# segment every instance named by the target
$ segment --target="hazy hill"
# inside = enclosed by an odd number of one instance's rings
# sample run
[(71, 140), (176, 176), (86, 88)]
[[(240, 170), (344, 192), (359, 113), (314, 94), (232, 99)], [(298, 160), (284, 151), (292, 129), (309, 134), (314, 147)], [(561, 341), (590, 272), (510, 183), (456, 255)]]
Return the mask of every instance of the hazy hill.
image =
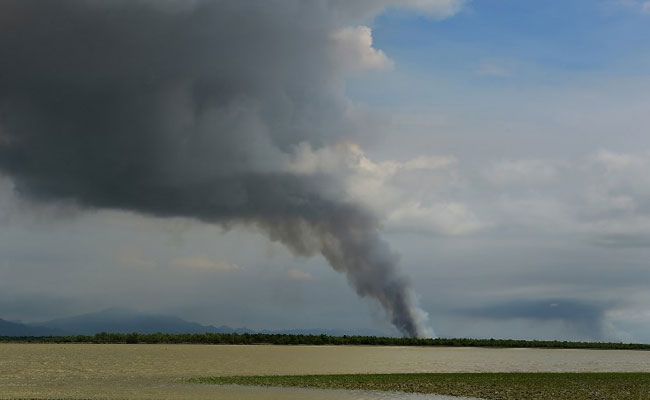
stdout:
[(0, 336), (50, 336), (63, 334), (65, 332), (60, 332), (53, 329), (48, 328), (40, 326), (32, 326), (20, 323), (15, 322), (11, 322), (4, 320), (0, 319)]
[(235, 331), (231, 328), (226, 326), (216, 327), (187, 321), (178, 317), (158, 314), (151, 314), (135, 312), (130, 310), (112, 308), (102, 311), (65, 318), (56, 319), (39, 323), (38, 325), (64, 332), (71, 335), (90, 335), (101, 332), (130, 333), (128, 332), (151, 333), (161, 332), (168, 333), (231, 333)]
[[(31, 324), (16, 323), (0, 320), (0, 336), (55, 336), (78, 335), (93, 335), (100, 332), (125, 333), (135, 332), (144, 333), (155, 333), (159, 332), (172, 334), (187, 333), (259, 333), (246, 328), (234, 328), (224, 325), (218, 327), (191, 322), (175, 316), (137, 312), (126, 309), (111, 308), (102, 311)], [(324, 334), (332, 336), (353, 335), (383, 336), (382, 332), (370, 330), (309, 329), (288, 329), (284, 330), (264, 330), (258, 332), (270, 334), (317, 335)]]

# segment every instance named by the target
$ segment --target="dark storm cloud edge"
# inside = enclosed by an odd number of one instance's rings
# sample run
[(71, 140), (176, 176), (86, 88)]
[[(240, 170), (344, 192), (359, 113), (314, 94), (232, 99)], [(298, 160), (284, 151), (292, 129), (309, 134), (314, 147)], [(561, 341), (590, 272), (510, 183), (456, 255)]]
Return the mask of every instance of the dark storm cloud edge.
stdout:
[(486, 305), (482, 307), (470, 309), (459, 309), (455, 310), (458, 315), (463, 315), (475, 318), (484, 318), (500, 320), (514, 320), (519, 319), (541, 321), (560, 321), (569, 326), (579, 335), (590, 340), (602, 340), (606, 335), (603, 323), (606, 311), (616, 304), (609, 303), (587, 303), (576, 299), (558, 298), (536, 300), (516, 300)]
[(7, 0), (0, 3), (0, 129), (0, 170), (12, 177), (18, 192), (27, 198), (43, 201), (71, 200), (83, 207), (123, 209), (158, 216), (182, 216), (225, 225), (236, 223), (253, 224), (300, 255), (322, 254), (335, 270), (344, 273), (359, 295), (375, 298), (384, 307), (394, 325), (406, 336), (427, 336), (421, 312), (416, 306), (408, 281), (398, 271), (396, 257), (380, 237), (378, 220), (358, 205), (342, 202), (342, 189), (336, 178), (324, 176), (300, 176), (286, 171), (286, 161), (293, 145), (303, 142), (320, 147), (354, 132), (354, 122), (346, 117), (340, 67), (332, 55), (331, 32), (345, 24), (371, 16), (363, 13), (364, 7), (377, 9), (377, 2), (301, 1), (206, 1), (187, 3), (175, 1), (63, 1)]

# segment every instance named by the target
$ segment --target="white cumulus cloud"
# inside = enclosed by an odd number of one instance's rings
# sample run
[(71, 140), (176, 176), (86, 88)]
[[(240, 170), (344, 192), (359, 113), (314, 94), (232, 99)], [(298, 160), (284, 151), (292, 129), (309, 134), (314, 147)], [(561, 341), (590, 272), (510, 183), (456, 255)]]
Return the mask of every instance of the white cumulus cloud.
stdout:
[(449, 185), (455, 185), (454, 180), (447, 177), (449, 171), (458, 161), (451, 155), (434, 155), (418, 156), (404, 161), (390, 160), (378, 161), (371, 159), (356, 143), (344, 142), (337, 145), (314, 150), (307, 144), (302, 144), (296, 147), (294, 157), (289, 168), (295, 174), (311, 174), (324, 173), (337, 176), (344, 182), (347, 200), (364, 204), (382, 219), (388, 229), (400, 231), (440, 235), (456, 235), (472, 233), (481, 228), (483, 224), (466, 205), (459, 201), (452, 201), (445, 197)]
[(399, 2), (395, 2), (394, 6), (404, 8), (409, 8), (433, 17), (440, 18), (446, 18), (454, 15), (460, 11), (467, 2), (464, 0), (404, 0)]
[(372, 29), (367, 26), (357, 26), (355, 27), (346, 27), (338, 30), (332, 33), (332, 38), (335, 44), (335, 51), (333, 55), (336, 59), (338, 63), (346, 69), (353, 71), (372, 69), (376, 69), (381, 70), (393, 68), (393, 62), (383, 51), (373, 47)]

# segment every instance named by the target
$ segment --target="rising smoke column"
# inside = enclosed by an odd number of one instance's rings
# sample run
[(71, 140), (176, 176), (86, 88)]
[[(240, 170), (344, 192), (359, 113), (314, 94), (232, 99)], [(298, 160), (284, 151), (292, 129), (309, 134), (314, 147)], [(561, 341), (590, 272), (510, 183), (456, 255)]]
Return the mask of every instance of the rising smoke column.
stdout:
[(255, 226), (299, 255), (322, 254), (335, 270), (344, 273), (359, 295), (375, 298), (387, 312), (394, 325), (406, 336), (427, 336), (424, 313), (416, 307), (408, 281), (399, 271), (396, 257), (379, 235), (379, 219), (347, 198), (340, 178), (323, 173), (297, 174), (291, 169), (292, 155), (297, 145), (329, 146), (344, 138), (355, 140), (360, 124), (343, 93), (346, 72), (386, 66), (387, 56), (372, 47), (370, 29), (356, 25), (370, 18), (386, 4), (378, 1), (258, 1), (222, 0), (206, 1), (154, 0), (60, 0), (52, 3), (35, 0), (3, 0), (0, 9), (0, 171), (11, 177), (19, 194), (40, 202), (72, 201), (80, 207), (129, 210), (159, 217), (182, 216), (220, 225), (243, 224)]
[(433, 336), (426, 324), (426, 314), (415, 306), (409, 282), (398, 273), (396, 257), (377, 233), (376, 219), (366, 214), (363, 210), (342, 206), (325, 217), (319, 220), (308, 220), (300, 218), (288, 218), (261, 220), (259, 223), (271, 239), (280, 241), (297, 254), (308, 256), (318, 252), (323, 255), (334, 269), (345, 274), (358, 295), (372, 297), (379, 301), (388, 314), (394, 326), (409, 337), (428, 337)]

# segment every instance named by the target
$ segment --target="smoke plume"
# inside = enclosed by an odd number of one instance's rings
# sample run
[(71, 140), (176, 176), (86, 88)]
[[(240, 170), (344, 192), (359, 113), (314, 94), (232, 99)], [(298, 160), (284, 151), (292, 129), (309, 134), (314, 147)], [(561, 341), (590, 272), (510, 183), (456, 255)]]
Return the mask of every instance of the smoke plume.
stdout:
[[(290, 166), (297, 146), (323, 148), (344, 139), (355, 139), (364, 123), (344, 94), (344, 75), (364, 69), (390, 67), (390, 59), (372, 47), (371, 30), (360, 25), (388, 5), (389, 1), (287, 0), (248, 1), (232, 0), (197, 1), (177, 0), (63, 0), (52, 2), (33, 0), (3, 0), (0, 9), (0, 171), (10, 176), (21, 196), (42, 202), (71, 201), (81, 207), (121, 209), (162, 217), (181, 216), (218, 224), (246, 224), (255, 226), (299, 255), (322, 254), (335, 270), (344, 273), (359, 295), (377, 299), (401, 333), (410, 336), (426, 336), (425, 314), (417, 308), (407, 279), (400, 274), (396, 257), (379, 236), (379, 219), (347, 198), (339, 177), (320, 172), (297, 174)], [(433, 0), (398, 3), (426, 8), (433, 15), (444, 16), (454, 11), (461, 1)]]

